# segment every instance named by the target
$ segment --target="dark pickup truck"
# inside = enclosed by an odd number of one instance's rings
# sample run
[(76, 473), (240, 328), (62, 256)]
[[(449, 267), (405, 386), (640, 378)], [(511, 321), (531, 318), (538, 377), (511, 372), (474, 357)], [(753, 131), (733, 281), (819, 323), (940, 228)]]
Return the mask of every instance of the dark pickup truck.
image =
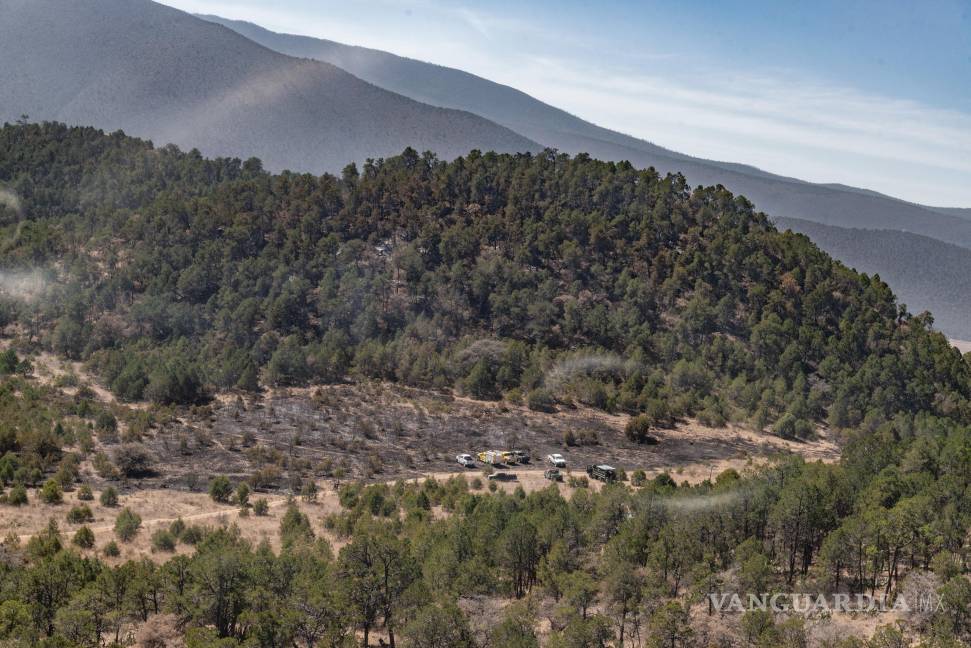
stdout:
[(587, 467), (586, 471), (589, 477), (606, 483), (612, 482), (616, 480), (616, 469), (610, 465), (593, 465)]

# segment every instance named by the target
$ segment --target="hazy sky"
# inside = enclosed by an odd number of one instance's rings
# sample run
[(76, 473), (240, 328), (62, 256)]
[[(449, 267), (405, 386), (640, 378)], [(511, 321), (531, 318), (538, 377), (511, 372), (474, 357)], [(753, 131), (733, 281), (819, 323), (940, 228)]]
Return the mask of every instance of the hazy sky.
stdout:
[(922, 1), (817, 0), (812, 3), (780, 0), (657, 2), (578, 2), (567, 0), (469, 2), (436, 0), (163, 0), (184, 10), (253, 21), (267, 28), (372, 47), (465, 70), (517, 88), (586, 119), (678, 151), (702, 157), (748, 163), (773, 172), (819, 182), (837, 182), (869, 188), (924, 204), (971, 207), (971, 0), (932, 0)]

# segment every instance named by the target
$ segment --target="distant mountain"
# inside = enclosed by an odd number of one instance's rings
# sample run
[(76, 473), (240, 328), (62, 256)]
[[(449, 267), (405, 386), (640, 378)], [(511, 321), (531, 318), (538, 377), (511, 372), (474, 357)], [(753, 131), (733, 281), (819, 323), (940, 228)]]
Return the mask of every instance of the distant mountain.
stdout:
[(907, 305), (912, 312), (930, 310), (935, 318), (935, 325), (950, 336), (971, 341), (971, 286), (967, 283), (971, 273), (971, 250), (934, 239), (906, 232), (840, 228), (802, 220), (781, 218), (776, 223), (779, 228), (788, 228), (807, 235), (822, 249), (856, 270), (870, 274), (877, 274), (892, 287), (901, 302)]
[(28, 114), (32, 120), (53, 120), (127, 131), (162, 144), (172, 142), (186, 148), (197, 147), (209, 155), (261, 158), (272, 169), (290, 168), (302, 171), (338, 171), (348, 161), (399, 154), (406, 146), (433, 150), (449, 160), (474, 148), (510, 152), (540, 149), (537, 143), (472, 113), (430, 106), (372, 85), (329, 63), (289, 57), (261, 46), (228, 29), (147, 0), (0, 0), (0, 122)]
[(971, 221), (971, 208), (962, 208), (940, 207), (932, 207), (931, 210), (944, 214), (954, 216)]
[(210, 16), (201, 17), (220, 23), (269, 48), (286, 54), (329, 62), (365, 80), (398, 93), (434, 105), (470, 111), (505, 126), (537, 142), (573, 154), (584, 152), (603, 160), (628, 160), (638, 166), (653, 166), (663, 172), (682, 172), (692, 184), (721, 184), (753, 201), (757, 207), (775, 217), (798, 218), (837, 226), (911, 231), (971, 248), (971, 222), (957, 214), (938, 211), (865, 190), (841, 185), (815, 184), (776, 175), (745, 165), (698, 159), (592, 124), (514, 89), (462, 71), (402, 57), (380, 51), (315, 38), (276, 33), (253, 24)]
[(872, 190), (853, 187), (837, 183), (831, 183), (822, 185), (831, 188), (847, 191), (855, 192), (874, 197), (900, 202), (922, 209), (937, 213), (956, 217), (967, 220), (971, 220), (971, 208), (941, 207), (922, 205), (889, 196)]

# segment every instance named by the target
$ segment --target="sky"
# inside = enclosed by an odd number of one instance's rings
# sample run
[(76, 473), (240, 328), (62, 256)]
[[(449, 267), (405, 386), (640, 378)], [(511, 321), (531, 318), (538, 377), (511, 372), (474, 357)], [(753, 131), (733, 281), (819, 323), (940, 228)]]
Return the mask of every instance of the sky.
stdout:
[(871, 189), (925, 205), (971, 207), (971, 0), (882, 1), (868, 0), (749, 0), (625, 1), (579, 2), (572, 0), (494, 0), (490, 2), (428, 0), (162, 0), (166, 4), (188, 11), (251, 21), (275, 31), (301, 34), (369, 47), (464, 70), (516, 88), (585, 119), (680, 152), (706, 158), (750, 164), (772, 172), (816, 182), (835, 182)]

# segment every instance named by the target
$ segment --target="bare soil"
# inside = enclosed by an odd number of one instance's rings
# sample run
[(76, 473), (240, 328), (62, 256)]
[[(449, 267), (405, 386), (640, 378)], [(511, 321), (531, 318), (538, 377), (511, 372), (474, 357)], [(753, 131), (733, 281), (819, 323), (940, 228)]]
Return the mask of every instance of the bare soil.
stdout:
[[(583, 407), (564, 408), (549, 414), (506, 403), (483, 402), (383, 383), (366, 383), (271, 391), (261, 398), (227, 394), (216, 399), (203, 416), (181, 418), (162, 428), (147, 444), (161, 459), (166, 468), (160, 480), (173, 485), (191, 483), (194, 475), (208, 475), (214, 471), (240, 477), (247, 476), (272, 454), (285, 469), (282, 479), (303, 473), (321, 477), (339, 474), (377, 481), (455, 470), (455, 455), (493, 449), (522, 449), (530, 453), (534, 467), (553, 451), (565, 454), (569, 466), (578, 470), (595, 463), (607, 463), (626, 470), (669, 471), (679, 480), (697, 481), (730, 467), (739, 468), (783, 454), (800, 454), (810, 460), (836, 461), (840, 451), (824, 429), (810, 442), (791, 441), (733, 426), (710, 428), (689, 420), (657, 433), (658, 445), (634, 444), (622, 434), (629, 417)], [(596, 442), (588, 445), (565, 446), (564, 435), (568, 431)]]

